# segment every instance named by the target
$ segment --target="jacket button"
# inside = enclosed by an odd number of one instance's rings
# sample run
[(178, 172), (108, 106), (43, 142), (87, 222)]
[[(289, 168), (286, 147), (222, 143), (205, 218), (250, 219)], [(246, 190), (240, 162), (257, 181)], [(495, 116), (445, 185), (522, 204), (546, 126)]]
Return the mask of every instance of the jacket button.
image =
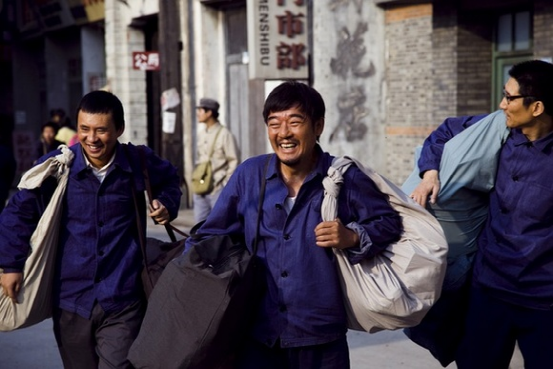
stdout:
[(288, 273), (285, 271), (284, 270), (281, 274), (281, 277), (285, 278), (288, 277)]
[(284, 234), (284, 240), (289, 240), (291, 238), (290, 235), (286, 234), (285, 236)]

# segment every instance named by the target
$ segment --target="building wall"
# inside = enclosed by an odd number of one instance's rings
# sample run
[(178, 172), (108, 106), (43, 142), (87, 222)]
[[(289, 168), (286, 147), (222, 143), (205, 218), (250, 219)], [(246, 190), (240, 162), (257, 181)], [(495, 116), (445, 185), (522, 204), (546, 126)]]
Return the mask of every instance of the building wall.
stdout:
[(385, 175), (396, 184), (401, 184), (413, 168), (413, 152), (415, 147), (420, 144), (430, 131), (432, 124), (432, 108), (434, 92), (433, 67), (434, 56), (432, 52), (432, 21), (433, 11), (431, 3), (419, 5), (403, 6), (387, 10), (385, 14), (386, 28), (385, 36), (386, 40), (386, 138), (387, 150)]
[(385, 172), (387, 148), (385, 134), (385, 101), (384, 80), (385, 76), (384, 57), (384, 23), (383, 12), (371, 2), (361, 1), (336, 2), (316, 1), (313, 4), (313, 20), (312, 73), (313, 85), (321, 94), (325, 100), (327, 110), (325, 128), (320, 140), (322, 149), (336, 155), (351, 155), (379, 172)]
[(534, 51), (536, 58), (549, 58), (550, 61), (553, 56), (553, 3), (549, 0), (541, 0), (535, 1), (534, 10)]
[(132, 19), (132, 9), (121, 2), (116, 0), (105, 0), (105, 39), (107, 88), (117, 96), (121, 101), (125, 110), (125, 119), (126, 125), (124, 134), (119, 138), (123, 142), (131, 141), (136, 144), (145, 144), (147, 140), (146, 72), (132, 69), (132, 51), (145, 51), (144, 35), (142, 31), (130, 27)]
[(83, 26), (81, 30), (81, 47), (83, 79), (82, 84), (82, 93), (83, 95), (93, 90), (96, 90), (105, 86), (106, 82), (105, 71), (105, 63), (106, 59), (104, 43), (104, 33), (100, 27)]
[[(68, 115), (73, 120), (72, 113), (76, 107), (72, 103), (76, 99), (72, 99), (73, 93), (80, 94), (81, 90), (75, 91), (71, 91), (71, 83), (76, 79), (79, 83), (82, 79), (79, 63), (81, 59), (79, 29), (64, 34), (56, 33), (57, 34), (45, 37), (45, 47), (44, 51), (45, 59), (46, 87), (46, 101), (48, 109), (63, 108)], [(41, 118), (45, 121), (50, 117), (47, 115)], [(75, 68), (70, 70), (70, 64)]]
[[(432, 46), (431, 50), (432, 56), (433, 76), (431, 112), (431, 118), (427, 126), (428, 131), (432, 130), (446, 117), (456, 115), (458, 94), (457, 72), (458, 58), (457, 54), (458, 34), (458, 21), (457, 12), (452, 5), (442, 2), (433, 5), (432, 35)], [(422, 131), (417, 144), (421, 145), (426, 135)]]
[(225, 58), (224, 19), (223, 13), (215, 8), (204, 5), (197, 1), (193, 2), (194, 21), (193, 25), (194, 29), (194, 62), (196, 74), (195, 77), (195, 89), (197, 101), (202, 97), (209, 97), (218, 100), (221, 106), (219, 118), (223, 124), (226, 118), (224, 114), (226, 110), (226, 82), (225, 71), (226, 63)]
[(495, 111), (498, 107), (491, 107), (492, 65), (493, 33), (495, 24), (489, 20), (495, 18), (491, 15), (484, 12), (477, 13), (471, 12), (460, 15), (459, 20), (457, 50), (457, 108), (456, 115), (475, 115)]
[(14, 153), (17, 163), (17, 178), (25, 171), (29, 169), (35, 159), (35, 147), (40, 134), (40, 127), (47, 117), (44, 101), (40, 98), (45, 88), (44, 70), (43, 59), (44, 55), (42, 42), (23, 44), (14, 44), (12, 49), (13, 63), (13, 78), (14, 128), (13, 137)]
[[(322, 148), (337, 155), (351, 154), (400, 185), (412, 170), (414, 150), (438, 124), (450, 116), (488, 112), (495, 109), (491, 103), (494, 14), (502, 9), (463, 10), (450, 2), (420, 2), (416, 5), (390, 1), (379, 7), (368, 1), (312, 1), (312, 83), (321, 92), (327, 105), (326, 126), (321, 142)], [(204, 96), (214, 97), (221, 102), (221, 120), (225, 123), (228, 100), (228, 84), (224, 11), (202, 5), (199, 1), (181, 0), (181, 33), (183, 41), (182, 95), (183, 99), (185, 162), (190, 162), (197, 128), (193, 110), (198, 98)], [(127, 122), (132, 125), (124, 137), (133, 141), (145, 139), (141, 134), (145, 121), (143, 110), (145, 99), (143, 72), (131, 71), (129, 54), (134, 50), (143, 50), (142, 33), (128, 27), (132, 18), (157, 11), (154, 0), (143, 1), (141, 10), (134, 5), (131, 10), (117, 0), (106, 0), (106, 44), (108, 80), (112, 90), (122, 98), (128, 113)], [(536, 57), (550, 58), (553, 53), (553, 5), (549, 0), (534, 1), (534, 48)], [(250, 111), (258, 101), (249, 101)]]

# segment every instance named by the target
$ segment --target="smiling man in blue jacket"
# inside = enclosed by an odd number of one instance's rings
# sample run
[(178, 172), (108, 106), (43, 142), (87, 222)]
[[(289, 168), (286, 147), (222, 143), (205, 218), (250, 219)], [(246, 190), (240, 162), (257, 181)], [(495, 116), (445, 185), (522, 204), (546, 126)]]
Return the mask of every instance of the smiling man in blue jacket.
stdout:
[[(54, 332), (65, 368), (83, 369), (108, 368), (131, 368), (126, 358), (129, 348), (138, 333), (145, 309), (145, 299), (140, 279), (142, 264), (132, 187), (140, 194), (144, 189), (140, 155), (136, 146), (120, 144), (118, 140), (125, 128), (123, 107), (116, 95), (103, 91), (93, 91), (83, 97), (77, 110), (78, 134), (80, 143), (70, 148), (75, 153), (64, 198), (58, 246), (56, 272), (54, 280), (53, 313)], [(29, 241), (56, 183), (46, 180), (38, 190), (22, 190), (15, 194), (0, 217), (0, 266), (5, 271), (0, 280), (3, 291), (15, 301), (22, 282), (22, 272), (29, 250)], [(177, 172), (172, 164), (158, 157), (149, 148), (141, 147), (144, 152), (154, 194), (153, 207), (149, 215), (156, 221), (163, 224), (175, 218), (178, 212), (181, 194)], [(46, 158), (61, 153), (57, 150), (38, 160), (42, 163)], [(145, 212), (141, 224), (146, 225)]]
[(251, 158), (239, 166), (222, 192), (213, 210), (195, 237), (187, 238), (187, 248), (204, 238), (219, 234), (243, 234), (250, 248), (256, 233), (257, 208), (262, 180), (267, 182), (261, 217), (257, 255), (264, 264), (267, 290), (252, 319), (253, 327), (243, 351), (238, 356), (236, 368), (249, 368), (280, 369), (284, 368), (323, 369), (349, 368), (349, 352), (346, 339), (347, 323), (337, 266), (332, 247), (346, 249), (352, 263), (374, 256), (400, 237), (402, 230), (401, 218), (372, 180), (355, 166), (347, 170), (338, 199), (338, 218), (332, 221), (322, 222), (321, 207), (324, 194), (323, 181), (334, 157), (323, 151), (317, 142), (324, 129), (325, 106), (322, 96), (314, 89), (300, 82), (285, 82), (274, 89), (266, 100), (263, 114), (267, 127), (268, 136), (275, 154), (270, 157), (266, 173), (267, 155)]

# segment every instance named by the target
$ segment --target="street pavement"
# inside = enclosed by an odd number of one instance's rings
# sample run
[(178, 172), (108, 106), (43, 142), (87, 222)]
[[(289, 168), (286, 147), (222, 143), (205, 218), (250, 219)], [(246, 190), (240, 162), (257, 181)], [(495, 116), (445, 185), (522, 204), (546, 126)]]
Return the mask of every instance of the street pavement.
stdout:
[[(352, 369), (393, 369), (397, 368), (414, 369), (439, 369), (443, 367), (424, 349), (411, 342), (401, 331), (384, 331), (373, 334), (355, 331), (349, 331), (348, 336)], [(0, 368), (5, 369), (61, 369), (62, 366), (52, 331), (52, 320), (47, 320), (35, 326), (11, 332), (0, 332)], [(523, 363), (518, 353), (514, 358), (510, 369), (523, 369)], [(447, 369), (456, 368), (455, 364), (450, 364)]]
[[(428, 351), (413, 343), (399, 330), (397, 331), (383, 331), (373, 334), (355, 331), (348, 332), (348, 338), (352, 369), (393, 369), (397, 368), (414, 369), (439, 369), (443, 367), (437, 362)], [(34, 326), (10, 332), (0, 332), (0, 369), (58, 369), (63, 368), (61, 362), (52, 330), (52, 321), (48, 319)], [(187, 233), (193, 224), (193, 218), (191, 209), (185, 209), (180, 212), (179, 216), (172, 224)], [(163, 239), (167, 239), (164, 227), (154, 225), (148, 221), (148, 236)], [(522, 369), (524, 365), (519, 353), (517, 350), (509, 369)], [(455, 364), (450, 364), (447, 369), (456, 368)]]
[[(389, 331), (372, 334), (362, 332), (350, 331), (348, 339), (351, 353), (352, 369), (371, 368), (375, 369), (384, 368), (438, 369), (442, 366), (425, 350), (409, 341), (400, 331)], [(11, 332), (0, 332), (0, 368), (5, 369), (60, 369), (62, 366), (52, 331), (52, 320), (47, 320), (35, 326)], [(454, 368), (454, 364), (447, 367)]]

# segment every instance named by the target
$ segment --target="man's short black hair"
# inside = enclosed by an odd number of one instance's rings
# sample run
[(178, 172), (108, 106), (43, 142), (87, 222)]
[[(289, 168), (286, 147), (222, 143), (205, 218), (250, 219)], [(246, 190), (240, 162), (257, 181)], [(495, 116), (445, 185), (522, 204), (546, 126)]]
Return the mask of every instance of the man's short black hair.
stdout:
[(321, 95), (313, 88), (304, 83), (293, 81), (287, 81), (279, 85), (270, 93), (265, 102), (263, 112), (263, 117), (266, 124), (270, 113), (283, 111), (296, 107), (305, 114), (311, 120), (312, 124), (325, 117), (325, 104)]
[(113, 93), (101, 90), (96, 91), (93, 91), (85, 95), (81, 100), (77, 110), (77, 123), (78, 121), (78, 113), (81, 111), (92, 114), (111, 114), (116, 128), (118, 131), (124, 128), (125, 123), (124, 118), (124, 110), (121, 101)]
[(525, 106), (529, 106), (533, 101), (542, 101), (544, 105), (546, 114), (553, 116), (553, 64), (540, 60), (529, 60), (514, 65), (509, 71), (509, 75), (519, 83), (519, 95), (527, 96), (523, 102)]

